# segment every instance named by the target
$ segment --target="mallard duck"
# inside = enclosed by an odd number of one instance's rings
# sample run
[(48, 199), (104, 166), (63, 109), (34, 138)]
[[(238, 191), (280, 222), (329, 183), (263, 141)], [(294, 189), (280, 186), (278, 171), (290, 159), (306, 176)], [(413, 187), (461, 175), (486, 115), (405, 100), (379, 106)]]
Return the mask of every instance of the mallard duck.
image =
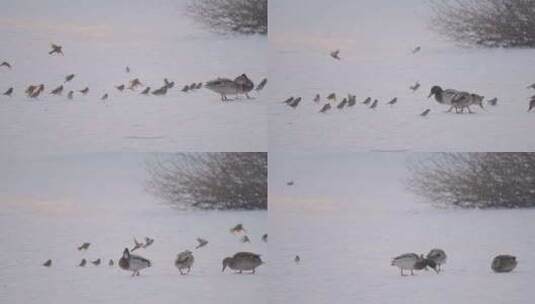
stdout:
[(226, 267), (227, 267), (233, 270), (237, 270), (240, 274), (243, 271), (250, 271), (254, 274), (257, 267), (263, 264), (263, 262), (260, 257), (261, 256), (254, 253), (248, 252), (239, 252), (232, 256), (233, 257), (228, 257), (224, 258), (222, 263), (223, 265), (222, 271), (225, 271)]
[(194, 257), (191, 251), (187, 250), (186, 250), (176, 255), (175, 265), (179, 271), (181, 275), (187, 274), (182, 271), (187, 268), (187, 273), (189, 273), (194, 262)]
[(128, 248), (124, 248), (123, 254), (118, 263), (121, 269), (128, 271), (132, 271), (133, 272), (132, 276), (140, 276), (140, 270), (147, 268), (152, 266), (150, 260), (147, 259), (140, 256), (130, 254)]
[(515, 256), (509, 255), (497, 255), (493, 260), (491, 265), (491, 269), (495, 272), (497, 273), (501, 273), (510, 272), (516, 268), (518, 262), (517, 261)]
[(414, 253), (407, 253), (396, 257), (392, 260), (391, 265), (399, 267), (400, 269), (401, 276), (405, 276), (403, 270), (410, 270), (410, 274), (414, 276), (414, 270), (421, 270), (427, 268), (425, 267), (430, 267), (438, 273), (437, 267), (435, 262), (431, 260), (424, 258), (421, 254), (420, 256)]

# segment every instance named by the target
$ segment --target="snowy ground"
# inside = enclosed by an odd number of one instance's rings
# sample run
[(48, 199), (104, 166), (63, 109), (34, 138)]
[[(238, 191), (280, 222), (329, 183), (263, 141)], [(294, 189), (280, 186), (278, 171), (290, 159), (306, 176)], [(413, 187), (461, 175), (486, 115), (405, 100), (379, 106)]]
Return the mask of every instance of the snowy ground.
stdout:
[[(184, 93), (180, 91), (185, 84), (209, 81), (217, 77), (235, 77), (245, 72), (256, 83), (266, 76), (267, 38), (260, 36), (222, 36), (209, 32), (184, 16), (183, 1), (161, 1), (149, 7), (145, 1), (97, 1), (88, 6), (81, 2), (53, 1), (20, 1), (6, 4), (0, 15), (0, 30), (1, 36), (0, 61), (6, 60), (14, 66), (12, 70), (0, 68), (0, 92), (5, 92), (10, 86), (15, 88), (14, 97), (0, 96), (0, 137), (6, 144), (0, 150), (0, 154), (21, 155), (130, 151), (266, 151), (267, 128), (265, 102), (266, 95), (256, 93), (254, 100), (241, 99), (224, 105), (215, 93), (202, 89), (192, 93)], [(115, 87), (137, 77), (154, 89), (162, 86), (164, 77), (176, 82), (175, 87), (164, 97), (139, 95), (140, 91), (120, 93)], [(45, 95), (34, 101), (23, 94), (28, 85), (45, 83)], [(72, 73), (77, 74), (71, 83), (66, 84), (63, 96), (58, 97), (47, 94), (54, 88), (62, 84), (65, 76)], [(65, 56), (48, 56), (50, 42), (62, 44)], [(72, 101), (66, 100), (68, 90), (81, 90), (87, 86), (91, 89), (87, 97), (77, 93)], [(106, 93), (110, 94), (106, 103), (99, 100)], [(125, 72), (126, 65), (131, 68), (130, 74)]]
[[(395, 3), (385, 0), (337, 1), (335, 5), (327, 1), (296, 1), (273, 1), (270, 10), (270, 73), (272, 81), (269, 112), (269, 148), (276, 151), (373, 151), (377, 150), (446, 151), (532, 151), (535, 147), (535, 140), (521, 134), (533, 125), (534, 113), (527, 113), (528, 98), (535, 93), (525, 87), (535, 81), (531, 67), (535, 64), (535, 51), (528, 49), (493, 49), (463, 48), (443, 40), (428, 29), (431, 14), (427, 0), (412, 0)], [(475, 92), (485, 96), (487, 100), (497, 96), (499, 100), (496, 107), (487, 106), (486, 111), (474, 108), (477, 113), (472, 115), (458, 115), (444, 112), (449, 108), (426, 98), (433, 85)], [(350, 93), (355, 94), (359, 103), (352, 109), (333, 109), (324, 115), (317, 113), (332, 91), (343, 97)], [(281, 102), (290, 96), (304, 98), (298, 108), (292, 109)], [(380, 101), (378, 107), (373, 111), (359, 104), (369, 96)], [(328, 53), (340, 48), (340, 61), (331, 58)], [(422, 85), (415, 93), (408, 88), (418, 82)], [(398, 96), (398, 103), (391, 107), (385, 103)], [(432, 110), (425, 119), (418, 115), (428, 108)], [(312, 100), (317, 93), (323, 98), (317, 105)], [(423, 48), (418, 54), (410, 54), (417, 45)]]
[[(427, 303), (530, 303), (535, 294), (530, 283), (534, 272), (533, 253), (535, 246), (535, 210), (465, 210), (436, 208), (421, 202), (406, 191), (403, 183), (406, 173), (404, 166), (406, 158), (418, 157), (414, 155), (387, 153), (365, 153), (361, 154), (339, 153), (300, 154), (272, 153), (270, 157), (270, 259), (269, 276), (271, 299), (275, 303)], [(450, 258), (440, 274), (423, 271), (412, 277), (401, 277), (397, 268), (390, 265), (391, 258), (406, 252), (425, 253), (435, 247), (443, 248)], [(490, 268), (492, 257), (500, 253), (516, 254), (519, 261), (518, 269), (508, 274), (494, 274)], [(300, 255), (301, 263), (297, 266), (293, 261), (294, 255)], [(290, 180), (295, 182), (294, 186), (285, 185)]]
[[(90, 154), (72, 156), (50, 157), (21, 161), (3, 162), (0, 180), (0, 241), (3, 245), (0, 256), (0, 303), (174, 303), (181, 302), (196, 303), (268, 303), (266, 284), (266, 266), (261, 266), (255, 275), (239, 275), (221, 271), (221, 259), (242, 250), (260, 253), (268, 264), (267, 245), (259, 239), (267, 230), (267, 212), (181, 212), (159, 203), (143, 191), (145, 154)], [(133, 246), (133, 236), (142, 239), (145, 235), (156, 239), (153, 246), (135, 252), (152, 260), (154, 266), (143, 271), (140, 277), (132, 278), (129, 272), (106, 265), (111, 257), (117, 262), (124, 248)], [(195, 248), (197, 236), (210, 241), (206, 247), (193, 251), (196, 260), (190, 275), (181, 276), (173, 264), (176, 254), (182, 250)], [(252, 242), (245, 246), (228, 230), (237, 223), (244, 223)], [(102, 258), (105, 265), (77, 267), (82, 258), (91, 259)], [(93, 242), (87, 253), (80, 252), (75, 248), (85, 241)], [(49, 269), (40, 265), (50, 257), (54, 264)]]

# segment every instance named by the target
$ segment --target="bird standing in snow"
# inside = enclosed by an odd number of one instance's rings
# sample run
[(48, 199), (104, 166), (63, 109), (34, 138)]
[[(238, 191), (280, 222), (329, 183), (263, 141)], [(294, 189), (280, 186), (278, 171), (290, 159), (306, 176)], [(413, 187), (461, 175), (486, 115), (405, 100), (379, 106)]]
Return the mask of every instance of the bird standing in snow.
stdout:
[(322, 108), (321, 108), (319, 112), (322, 113), (324, 113), (331, 109), (331, 107), (330, 103), (325, 104)]
[(81, 90), (78, 91), (84, 95), (88, 95), (87, 94), (89, 91), (89, 87), (87, 87)]
[(264, 78), (257, 86), (255, 89), (256, 91), (260, 91), (264, 88), (267, 83), (268, 79), (267, 81), (267, 78)]
[(313, 100), (313, 101), (317, 103), (318, 102), (320, 101), (320, 94), (316, 94)]
[(14, 89), (12, 88), (14, 87), (11, 87), (7, 89), (3, 94), (3, 95), (11, 97)]
[(0, 67), (7, 67), (8, 69), (12, 69), (12, 68), (11, 64), (5, 61), (3, 61), (0, 65)]
[(370, 109), (375, 109), (376, 108), (378, 104), (378, 100), (376, 98), (370, 107)]
[(410, 86), (410, 89), (414, 92), (420, 87), (420, 83), (418, 82), (417, 82), (412, 86)]
[(195, 249), (198, 249), (207, 245), (208, 243), (208, 241), (204, 239), (200, 238), (197, 238), (198, 245), (197, 245)]
[(397, 101), (398, 100), (396, 96), (395, 98), (394, 98), (390, 101), (387, 103), (390, 105), (394, 105)]
[(486, 102), (492, 106), (496, 106), (498, 102), (498, 98), (496, 97), (495, 97), (491, 99)]
[(246, 232), (246, 231), (243, 226), (242, 224), (238, 224), (229, 230), (231, 231), (229, 232), (233, 233)]
[(420, 116), (424, 117), (428, 115), (430, 111), (430, 109), (427, 109), (421, 113)]
[(337, 49), (337, 50), (331, 52), (330, 55), (333, 58), (337, 60), (340, 60), (339, 54), (340, 52), (341, 51)]
[(299, 264), (301, 260), (299, 255), (296, 255), (294, 258), (294, 262), (297, 264)]
[(412, 54), (414, 54), (420, 51), (422, 49), (420, 48), (422, 47), (418, 46), (412, 50)]
[(52, 264), (52, 260), (51, 259), (47, 260), (44, 264), (43, 262), (43, 266), (48, 267), (50, 267)]
[(430, 251), (427, 255), (426, 258), (435, 262), (437, 266), (438, 271), (440, 272), (441, 270), (441, 265), (445, 264), (447, 260), (447, 256), (444, 250), (436, 248), (431, 250)]
[(133, 271), (132, 276), (140, 276), (140, 270), (147, 268), (152, 266), (151, 261), (143, 257), (131, 254), (128, 249), (129, 248), (124, 248), (123, 254), (118, 263), (121, 269), (128, 271)]
[(263, 235), (261, 239), (263, 239), (261, 240), (267, 243), (268, 239), (268, 234), (267, 233)]
[(97, 260), (91, 261), (92, 264), (96, 266), (100, 265), (101, 261), (101, 260), (99, 257)]
[(83, 259), (82, 259), (78, 266), (81, 267), (85, 267), (85, 266), (87, 262), (85, 258)]
[(51, 44), (51, 46), (52, 50), (48, 53), (49, 55), (58, 54), (64, 55), (62, 51), (62, 46), (54, 44)]
[[(184, 275), (190, 272), (192, 266), (194, 262), (194, 257), (191, 251), (187, 250), (186, 250), (176, 255), (175, 265), (179, 271), (181, 275)], [(187, 272), (183, 272), (184, 269), (187, 269)]]
[(65, 79), (64, 83), (66, 83), (72, 80), (75, 76), (75, 74), (70, 74), (66, 76)]
[(518, 263), (515, 256), (509, 255), (497, 255), (493, 260), (491, 266), (491, 268), (494, 272), (499, 273), (510, 272), (515, 269)]
[(531, 99), (529, 103), (529, 105), (528, 112), (532, 110), (535, 106), (535, 99)]

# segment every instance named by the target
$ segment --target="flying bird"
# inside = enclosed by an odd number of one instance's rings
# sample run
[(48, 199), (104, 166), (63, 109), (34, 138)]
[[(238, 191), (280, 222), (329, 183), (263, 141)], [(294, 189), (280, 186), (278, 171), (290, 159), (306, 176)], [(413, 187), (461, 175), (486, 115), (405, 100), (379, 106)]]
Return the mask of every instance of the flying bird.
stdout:
[(7, 67), (8, 69), (12, 69), (12, 68), (11, 64), (5, 61), (3, 61), (0, 65), (0, 67)]
[(332, 51), (330, 54), (331, 57), (337, 60), (340, 60), (339, 54), (340, 52), (340, 50), (334, 50), (336, 51)]
[(54, 44), (51, 44), (51, 46), (52, 50), (48, 53), (49, 55), (58, 54), (64, 55), (62, 50), (62, 46)]
[(3, 95), (11, 97), (14, 89), (12, 88), (14, 87), (11, 87), (7, 89), (3, 94)]
[(331, 109), (331, 105), (329, 103), (325, 104), (320, 110), (320, 113), (324, 113)]
[(196, 249), (198, 249), (207, 245), (208, 243), (208, 241), (204, 239), (200, 238), (197, 238), (198, 246), (197, 244)]
[(133, 252), (138, 249), (143, 247), (143, 243), (139, 242), (134, 238), (134, 240), (135, 246), (129, 251)]
[(267, 78), (264, 78), (257, 86), (255, 89), (256, 91), (260, 91), (264, 88), (267, 83), (268, 79), (267, 81)]
[(148, 247), (154, 243), (154, 239), (148, 238), (150, 237), (145, 237), (145, 245), (144, 243), (143, 248), (147, 248)]

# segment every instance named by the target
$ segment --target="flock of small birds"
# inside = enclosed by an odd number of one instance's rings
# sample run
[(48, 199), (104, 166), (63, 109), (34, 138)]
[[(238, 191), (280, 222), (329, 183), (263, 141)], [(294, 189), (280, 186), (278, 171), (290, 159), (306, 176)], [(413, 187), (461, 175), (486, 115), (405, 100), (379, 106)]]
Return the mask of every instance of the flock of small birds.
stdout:
[[(259, 84), (255, 87), (253, 82), (244, 73), (234, 79), (220, 78), (206, 82), (194, 82), (183, 86), (180, 91), (186, 93), (195, 91), (202, 88), (206, 88), (221, 95), (223, 101), (228, 101), (227, 95), (233, 95), (237, 96), (243, 94), (250, 98), (248, 93), (254, 89), (257, 92), (263, 90), (267, 83), (267, 78), (262, 79)], [(164, 77), (162, 86), (153, 87), (146, 85), (138, 78), (134, 78), (122, 83), (113, 86), (120, 93), (126, 92), (126, 90), (135, 91), (139, 88), (144, 88), (139, 94), (147, 96), (149, 95), (160, 96), (166, 95), (169, 91), (175, 87), (175, 82)], [(88, 86), (77, 89), (67, 88), (67, 84), (73, 80), (77, 75), (75, 73), (66, 75), (62, 83), (56, 86), (49, 91), (49, 95), (62, 96), (64, 92), (67, 92), (67, 98), (72, 101), (77, 93), (85, 97), (91, 92)], [(31, 84), (27, 86), (24, 92), (26, 96), (33, 99), (37, 99), (45, 93), (45, 85), (41, 83), (39, 84)], [(51, 44), (51, 50), (47, 53), (50, 55), (59, 55), (64, 56), (62, 45)], [(0, 65), (0, 69), (5, 69), (10, 70), (14, 68), (10, 62), (4, 61)], [(107, 101), (110, 97), (110, 92), (102, 92), (98, 95), (101, 101)], [(1, 95), (11, 97), (14, 95), (14, 87), (10, 87)], [(132, 70), (127, 66), (124, 71), (129, 74)]]
[[(474, 113), (470, 107), (476, 105), (485, 110), (483, 103), (484, 97), (478, 94), (452, 89), (443, 89), (436, 85), (432, 87), (428, 98), (434, 96), (438, 103), (450, 106), (448, 113), (454, 109), (456, 114), (464, 114), (466, 109), (468, 113)], [(379, 99), (370, 97), (365, 98), (362, 102), (356, 102), (356, 96), (351, 93), (340, 95), (343, 96), (341, 100), (337, 99), (337, 94), (333, 92), (326, 95), (326, 103), (321, 104), (321, 96), (319, 93), (314, 95), (311, 99), (315, 104), (320, 104), (318, 108), (320, 113), (326, 113), (335, 108), (341, 110), (354, 107), (358, 103), (367, 106), (367, 108), (375, 110), (379, 107), (380, 103)], [(303, 97), (298, 97), (290, 96), (282, 102), (291, 108), (296, 108), (303, 102)], [(341, 51), (338, 49), (330, 52), (330, 57), (336, 60), (341, 60)], [(485, 101), (487, 105), (494, 106), (498, 106), (498, 98), (494, 97)], [(391, 107), (398, 103), (398, 97), (382, 102)], [(408, 87), (413, 93), (419, 90), (421, 85), (418, 81), (412, 85)], [(535, 94), (529, 100), (528, 112), (535, 107)], [(414, 55), (422, 51), (422, 47), (417, 45), (410, 53)], [(426, 109), (418, 115), (425, 118), (431, 111), (431, 109)], [(535, 89), (535, 83), (526, 88)]]
[[(143, 242), (141, 242), (134, 238), (134, 244), (132, 248), (125, 248), (121, 257), (117, 263), (121, 269), (132, 272), (132, 276), (139, 276), (141, 270), (152, 266), (151, 260), (138, 255), (134, 255), (133, 252), (139, 249), (145, 249), (154, 244), (155, 240), (149, 237), (145, 237)], [(232, 256), (224, 258), (222, 262), (223, 268), (223, 272), (227, 267), (239, 273), (245, 271), (249, 271), (254, 274), (256, 268), (264, 263), (261, 259), (260, 255), (250, 252), (238, 252)], [(193, 252), (188, 249), (177, 254), (174, 264), (181, 275), (185, 275), (190, 272), (195, 260)], [(242, 224), (238, 224), (230, 229), (230, 233), (237, 235), (241, 235), (240, 241), (244, 243), (250, 243), (251, 241), (245, 233), (247, 232)], [(91, 261), (83, 257), (77, 265), (79, 267), (85, 267), (88, 261), (95, 266), (99, 266), (102, 261), (101, 257)], [(208, 241), (202, 238), (196, 238), (197, 243), (196, 250), (208, 245)], [(85, 242), (77, 247), (78, 251), (82, 251), (86, 252), (91, 246), (91, 242)], [(45, 267), (52, 267), (53, 263), (52, 259), (48, 259), (42, 265)], [(108, 266), (112, 268), (115, 264), (114, 259), (109, 259)], [(268, 239), (268, 234), (263, 234), (261, 240), (267, 243)]]

